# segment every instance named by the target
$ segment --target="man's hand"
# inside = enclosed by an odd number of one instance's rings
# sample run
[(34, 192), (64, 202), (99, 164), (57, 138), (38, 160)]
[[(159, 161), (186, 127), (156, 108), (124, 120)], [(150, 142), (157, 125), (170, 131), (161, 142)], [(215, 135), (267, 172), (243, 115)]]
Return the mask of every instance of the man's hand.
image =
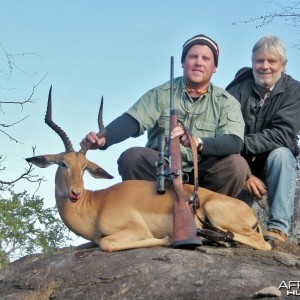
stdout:
[(81, 147), (85, 150), (94, 150), (98, 149), (102, 147), (106, 144), (106, 139), (107, 138), (103, 137), (99, 139), (96, 133), (95, 132), (91, 132), (87, 134), (85, 138), (83, 138), (80, 144)]
[[(171, 133), (170, 138), (173, 139), (177, 137), (180, 137), (180, 142), (183, 146), (187, 147), (191, 147), (190, 142), (188, 135), (182, 127), (178, 126), (174, 128)], [(199, 141), (194, 135), (195, 142), (197, 146), (197, 149), (202, 150), (202, 148), (199, 149)]]
[(267, 190), (267, 188), (265, 184), (257, 177), (253, 175), (251, 175), (246, 182), (244, 187), (246, 191), (247, 191), (252, 195), (258, 198), (259, 199), (261, 199), (264, 194), (266, 194)]

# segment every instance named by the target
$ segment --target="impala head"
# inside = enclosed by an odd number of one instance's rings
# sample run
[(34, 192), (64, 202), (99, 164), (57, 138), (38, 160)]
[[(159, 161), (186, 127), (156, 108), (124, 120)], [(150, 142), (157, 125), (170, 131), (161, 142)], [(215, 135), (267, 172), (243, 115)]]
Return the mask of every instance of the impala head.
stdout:
[[(52, 120), (52, 99), (51, 101), (52, 85), (49, 92), (47, 108), (45, 119), (45, 123), (55, 131), (61, 138), (65, 147), (65, 152), (57, 154), (51, 154), (32, 157), (26, 159), (27, 162), (32, 163), (39, 167), (44, 168), (56, 163), (58, 167), (55, 178), (55, 192), (56, 198), (69, 198), (72, 202), (76, 202), (80, 197), (81, 193), (84, 191), (83, 176), (84, 172), (87, 171), (95, 178), (101, 178), (112, 179), (113, 177), (98, 165), (90, 161), (86, 157), (86, 150), (81, 148), (78, 152), (74, 151), (72, 144), (65, 132), (57, 125)], [(103, 98), (102, 96), (98, 119), (99, 131), (98, 136), (100, 137), (105, 136), (105, 130), (102, 117), (103, 105)]]

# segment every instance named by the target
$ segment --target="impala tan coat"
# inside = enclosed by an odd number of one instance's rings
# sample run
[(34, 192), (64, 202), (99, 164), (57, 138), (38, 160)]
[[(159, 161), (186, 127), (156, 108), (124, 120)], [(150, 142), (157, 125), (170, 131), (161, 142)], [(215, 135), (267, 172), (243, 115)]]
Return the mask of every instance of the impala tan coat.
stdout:
[[(82, 237), (99, 245), (102, 250), (108, 252), (135, 248), (159, 246), (168, 246), (172, 244), (173, 222), (173, 206), (176, 196), (172, 186), (168, 187), (164, 195), (157, 194), (155, 182), (136, 180), (124, 181), (102, 190), (92, 191), (84, 189), (83, 175), (85, 169), (92, 175), (97, 178), (111, 178), (111, 176), (99, 166), (91, 162), (81, 152), (69, 152), (56, 155), (46, 155), (29, 158), (28, 161), (40, 167), (46, 167), (52, 164), (58, 164), (55, 181), (55, 194), (57, 207), (62, 220), (70, 230)], [(200, 206), (197, 212), (200, 218), (209, 220), (212, 225), (222, 230), (233, 232), (233, 240), (249, 246), (255, 249), (270, 250), (271, 246), (263, 239), (260, 227), (258, 231), (253, 228), (257, 220), (251, 208), (241, 201), (200, 187), (198, 194), (200, 201)], [(184, 189), (192, 193), (193, 185), (184, 185)], [(202, 228), (201, 224), (195, 214), (195, 220), (197, 227)]]
[[(102, 190), (92, 191), (84, 189), (83, 176), (86, 169), (94, 178), (112, 178), (112, 176), (96, 164), (88, 160), (85, 155), (87, 150), (81, 148), (79, 152), (75, 152), (72, 145), (65, 132), (52, 121), (52, 114), (51, 87), (49, 93), (45, 122), (60, 136), (65, 146), (66, 152), (32, 157), (25, 160), (39, 167), (44, 168), (54, 164), (58, 165), (55, 180), (55, 192), (56, 202), (60, 216), (65, 224), (70, 230), (84, 238), (92, 241), (99, 245), (102, 250), (109, 252), (134, 248), (161, 246), (168, 246), (172, 244), (173, 224), (173, 206), (176, 196), (172, 186), (168, 187), (165, 194), (157, 194), (155, 182), (136, 180), (125, 181)], [(242, 201), (201, 188), (198, 192), (200, 205), (194, 217), (197, 227), (201, 229), (202, 225), (198, 219), (197, 215), (203, 220), (207, 220), (214, 226), (224, 231), (231, 231), (233, 235), (233, 240), (249, 246), (255, 249), (270, 250), (271, 246), (264, 240), (260, 226), (256, 226), (257, 220), (251, 208)], [(99, 137), (105, 135), (105, 130), (102, 119), (103, 99), (102, 99), (98, 117)], [(184, 189), (192, 194), (194, 188), (190, 185), (183, 185)]]

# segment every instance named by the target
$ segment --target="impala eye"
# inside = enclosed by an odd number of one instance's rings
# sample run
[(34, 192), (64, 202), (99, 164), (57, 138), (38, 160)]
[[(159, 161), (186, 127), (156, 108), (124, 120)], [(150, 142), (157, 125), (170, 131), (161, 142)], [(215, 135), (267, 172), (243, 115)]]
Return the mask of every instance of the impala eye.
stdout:
[(61, 167), (66, 168), (67, 168), (67, 165), (63, 160), (60, 164)]

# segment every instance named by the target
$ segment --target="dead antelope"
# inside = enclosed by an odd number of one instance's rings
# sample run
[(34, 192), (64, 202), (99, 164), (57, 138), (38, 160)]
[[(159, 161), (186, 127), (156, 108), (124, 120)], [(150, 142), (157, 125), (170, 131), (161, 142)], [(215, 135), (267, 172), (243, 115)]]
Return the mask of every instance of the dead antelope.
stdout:
[[(83, 149), (75, 152), (69, 139), (63, 130), (52, 121), (51, 110), (51, 88), (50, 90), (45, 121), (62, 139), (65, 146), (66, 152), (37, 156), (25, 159), (42, 169), (56, 163), (58, 167), (55, 178), (55, 192), (56, 202), (60, 216), (67, 227), (76, 234), (99, 245), (102, 250), (107, 252), (135, 248), (159, 246), (168, 246), (172, 244), (173, 214), (173, 204), (176, 197), (174, 190), (171, 185), (163, 195), (157, 194), (155, 182), (136, 180), (124, 181), (102, 190), (92, 191), (84, 188), (83, 177), (84, 171), (88, 171), (94, 178), (112, 178), (112, 176), (96, 164), (88, 160)], [(231, 231), (233, 235), (233, 240), (249, 246), (255, 249), (270, 250), (270, 245), (264, 240), (256, 218), (251, 208), (241, 201), (206, 189), (200, 188), (198, 193), (200, 201), (200, 206), (196, 211), (202, 220), (208, 220), (213, 226), (225, 231)], [(104, 128), (102, 120), (102, 102), (99, 113), (99, 134), (104, 134)], [(193, 185), (184, 185), (185, 190), (192, 194)], [(198, 228), (204, 226), (195, 215), (195, 221)]]

